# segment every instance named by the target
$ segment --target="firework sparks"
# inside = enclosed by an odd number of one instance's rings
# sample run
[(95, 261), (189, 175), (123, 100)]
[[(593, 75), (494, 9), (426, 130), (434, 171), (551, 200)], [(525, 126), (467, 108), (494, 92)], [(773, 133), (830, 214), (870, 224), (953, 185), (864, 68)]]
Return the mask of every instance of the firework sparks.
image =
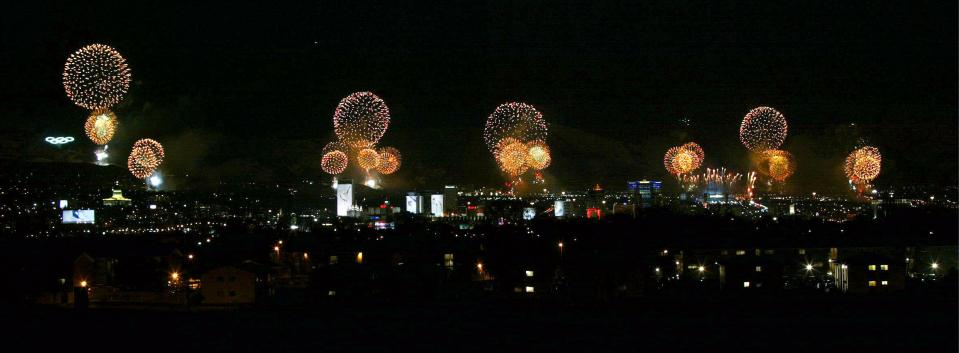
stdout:
[(151, 139), (142, 139), (135, 142), (128, 158), (128, 169), (137, 179), (146, 179), (157, 169), (162, 162), (165, 156), (163, 146), (158, 142)]
[(761, 155), (760, 171), (770, 177), (774, 180), (779, 182), (783, 182), (792, 175), (793, 175), (796, 169), (796, 161), (792, 154), (786, 151), (780, 150), (766, 150)]
[(529, 166), (526, 162), (528, 158), (528, 149), (525, 143), (513, 140), (512, 141), (504, 145), (499, 151), (497, 158), (498, 163), (502, 171), (511, 177), (516, 177), (524, 173), (528, 170)]
[(542, 141), (536, 140), (527, 144), (528, 150), (526, 163), (533, 169), (538, 171), (547, 168), (551, 162), (551, 152), (548, 146)]
[(89, 116), (84, 125), (84, 129), (87, 136), (97, 145), (105, 145), (112, 139), (118, 126), (118, 122), (114, 113), (109, 110), (104, 109), (100, 109), (95, 111)]
[(347, 168), (348, 162), (348, 156), (343, 152), (338, 150), (334, 150), (324, 154), (321, 160), (321, 167), (323, 171), (329, 174), (334, 175), (340, 174)]
[(350, 150), (349, 146), (342, 142), (338, 141), (331, 141), (324, 146), (321, 151), (322, 156), (334, 151), (338, 151), (346, 153)]
[(333, 119), (334, 130), (340, 141), (353, 148), (358, 149), (369, 148), (375, 145), (385, 133), (389, 125), (390, 119), (389, 109), (383, 100), (371, 92), (356, 92), (342, 99), (336, 108)]
[(881, 162), (882, 158), (878, 148), (870, 146), (866, 146), (853, 151), (846, 159), (844, 169), (845, 173), (850, 180), (857, 184), (864, 185), (869, 183), (879, 175), (881, 168)]
[(376, 168), (380, 161), (380, 157), (378, 153), (374, 150), (370, 148), (366, 148), (359, 151), (357, 155), (357, 162), (360, 167), (364, 169), (368, 170)]
[(488, 118), (484, 130), (484, 139), (491, 152), (496, 156), (498, 147), (502, 145), (500, 141), (506, 138), (513, 138), (521, 142), (526, 143), (533, 141), (546, 141), (548, 126), (541, 113), (536, 110), (531, 104), (513, 102), (500, 105), (495, 110)]
[(683, 145), (668, 149), (664, 157), (664, 165), (669, 173), (676, 176), (688, 174), (697, 169), (703, 164), (704, 153), (701, 147), (692, 141)]
[(120, 102), (129, 89), (131, 74), (125, 59), (114, 49), (108, 46), (100, 44), (94, 44), (83, 47), (69, 56), (64, 67), (63, 80), (65, 90), (68, 97), (78, 106), (92, 110), (107, 109)]
[(391, 147), (383, 147), (377, 150), (379, 161), (376, 167), (376, 171), (384, 175), (388, 175), (398, 171), (402, 163), (402, 155), (398, 149)]
[(784, 141), (786, 137), (788, 128), (786, 119), (781, 113), (770, 107), (758, 107), (750, 111), (744, 118), (740, 127), (740, 139), (743, 145), (748, 149), (755, 152), (762, 152), (768, 150), (777, 149)]

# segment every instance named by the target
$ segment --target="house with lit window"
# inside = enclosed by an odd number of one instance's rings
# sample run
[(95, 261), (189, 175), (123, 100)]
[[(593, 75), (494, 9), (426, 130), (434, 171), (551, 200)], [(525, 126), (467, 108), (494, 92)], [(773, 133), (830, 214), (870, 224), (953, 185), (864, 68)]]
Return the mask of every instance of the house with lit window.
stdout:
[(871, 294), (901, 291), (905, 289), (907, 276), (906, 257), (904, 249), (891, 247), (887, 248), (875, 247), (868, 248), (842, 248), (832, 266), (837, 278), (837, 285), (841, 291), (853, 294)]
[(203, 299), (202, 303), (206, 305), (235, 305), (252, 304), (256, 301), (257, 275), (253, 272), (249, 271), (232, 266), (223, 266), (209, 270), (202, 275), (200, 291)]

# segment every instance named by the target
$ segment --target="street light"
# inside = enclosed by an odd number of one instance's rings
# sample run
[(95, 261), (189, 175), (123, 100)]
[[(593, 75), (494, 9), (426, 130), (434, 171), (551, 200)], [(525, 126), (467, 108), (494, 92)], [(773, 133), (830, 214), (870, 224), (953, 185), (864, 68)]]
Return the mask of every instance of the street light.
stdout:
[(85, 288), (89, 285), (88, 284), (86, 280), (82, 280), (80, 283), (80, 287)]
[(701, 273), (705, 271), (705, 267), (703, 266), (699, 266), (698, 269), (699, 272)]
[(806, 264), (805, 267), (806, 271), (812, 271), (813, 269), (813, 265), (809, 264)]
[(939, 264), (935, 262), (934, 261), (931, 265), (931, 267), (933, 270), (937, 270), (939, 266)]

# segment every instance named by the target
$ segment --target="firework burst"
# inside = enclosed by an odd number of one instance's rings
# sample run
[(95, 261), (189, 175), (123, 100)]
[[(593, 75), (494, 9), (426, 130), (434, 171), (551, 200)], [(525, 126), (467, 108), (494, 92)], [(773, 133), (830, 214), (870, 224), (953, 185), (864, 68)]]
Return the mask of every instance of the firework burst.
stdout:
[(786, 137), (788, 128), (786, 119), (781, 113), (774, 109), (769, 107), (758, 107), (750, 111), (744, 118), (740, 127), (740, 139), (743, 145), (748, 149), (754, 152), (762, 152), (768, 150), (777, 149), (784, 141)]
[(704, 153), (701, 147), (693, 142), (668, 149), (664, 157), (664, 165), (669, 173), (675, 175), (679, 175), (688, 174), (697, 169), (703, 164)]
[(880, 174), (882, 157), (877, 147), (866, 146), (853, 151), (846, 159), (844, 169), (845, 173), (850, 180), (858, 184), (868, 184)]
[(398, 149), (391, 147), (383, 147), (377, 150), (379, 161), (376, 167), (377, 172), (384, 175), (388, 175), (398, 171), (402, 163), (402, 155)]
[(338, 150), (334, 150), (324, 154), (321, 160), (321, 166), (323, 171), (329, 174), (334, 175), (340, 174), (347, 168), (348, 162), (348, 156), (343, 152)]
[(484, 130), (484, 139), (489, 149), (494, 155), (498, 155), (498, 148), (503, 145), (501, 141), (506, 138), (513, 138), (523, 143), (534, 141), (546, 141), (548, 129), (547, 124), (542, 115), (531, 104), (511, 102), (498, 106), (488, 118)]
[(768, 150), (761, 153), (760, 172), (779, 182), (783, 182), (792, 175), (793, 175), (797, 167), (795, 159), (791, 153), (781, 150)]
[(162, 162), (165, 156), (163, 146), (158, 142), (151, 139), (142, 139), (135, 142), (128, 158), (128, 169), (137, 179), (146, 179), (157, 169)]
[(326, 155), (326, 154), (334, 151), (338, 151), (346, 153), (350, 150), (349, 146), (344, 143), (340, 141), (331, 141), (324, 146), (321, 151), (322, 155)]
[(380, 157), (376, 150), (370, 148), (366, 148), (359, 151), (357, 155), (357, 162), (360, 167), (364, 169), (368, 170), (376, 168), (380, 161)]
[(342, 99), (335, 110), (333, 119), (334, 130), (340, 141), (355, 149), (369, 148), (375, 145), (385, 133), (390, 123), (390, 114), (389, 109), (383, 100), (371, 92), (356, 92)]
[(526, 163), (533, 169), (538, 171), (547, 168), (551, 162), (551, 152), (548, 146), (542, 141), (536, 140), (527, 144), (528, 150)]
[(63, 78), (64, 87), (67, 95), (76, 105), (92, 110), (107, 109), (120, 102), (129, 89), (131, 74), (125, 59), (114, 49), (108, 46), (100, 44), (94, 44), (83, 47), (69, 56), (64, 67)]
[(511, 177), (516, 177), (524, 173), (528, 170), (529, 166), (526, 162), (528, 158), (528, 147), (524, 143), (517, 141), (513, 141), (500, 148), (497, 157), (497, 161), (502, 171)]
[(89, 116), (84, 125), (84, 129), (87, 136), (97, 145), (103, 145), (108, 143), (113, 137), (118, 126), (118, 122), (116, 116), (112, 111), (104, 109), (98, 109)]

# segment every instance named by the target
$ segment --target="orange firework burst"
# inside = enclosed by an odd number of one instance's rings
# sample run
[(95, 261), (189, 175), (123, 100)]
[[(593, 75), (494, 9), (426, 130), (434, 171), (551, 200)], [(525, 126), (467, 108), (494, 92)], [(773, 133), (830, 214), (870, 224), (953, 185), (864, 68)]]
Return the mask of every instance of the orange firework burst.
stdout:
[(103, 145), (108, 143), (114, 135), (118, 125), (117, 119), (114, 113), (109, 110), (104, 109), (100, 109), (95, 111), (89, 116), (84, 125), (84, 129), (88, 137), (97, 145)]
[(699, 168), (703, 161), (704, 153), (701, 147), (695, 143), (691, 142), (686, 144), (668, 149), (664, 157), (664, 164), (668, 173), (675, 175), (687, 174)]
[(359, 151), (357, 155), (357, 162), (360, 167), (367, 170), (371, 169), (376, 168), (380, 161), (380, 157), (378, 153), (374, 150), (370, 148), (366, 148)]
[(100, 44), (91, 44), (80, 49), (69, 56), (64, 67), (63, 78), (64, 87), (67, 95), (76, 105), (92, 110), (101, 109), (108, 109), (119, 102), (128, 89), (131, 77), (130, 70), (124, 58), (114, 49), (108, 46)]
[(530, 104), (513, 102), (499, 105), (488, 118), (484, 130), (484, 139), (492, 154), (497, 155), (497, 148), (501, 146), (501, 141), (506, 138), (513, 138), (524, 143), (532, 141), (546, 141), (548, 126), (541, 113)]
[(878, 176), (880, 172), (882, 159), (878, 149), (871, 146), (866, 146), (853, 151), (846, 159), (844, 167), (845, 173), (850, 180), (858, 184), (866, 184), (870, 182)]
[(758, 107), (750, 111), (743, 119), (740, 129), (740, 139), (743, 145), (748, 149), (755, 152), (762, 152), (767, 150), (776, 149), (783, 143), (786, 137), (788, 128), (785, 117), (775, 109), (768, 107)]
[(321, 166), (324, 172), (333, 175), (341, 174), (347, 168), (348, 162), (348, 156), (343, 152), (338, 150), (334, 150), (324, 154), (321, 160)]
[(390, 114), (389, 109), (383, 100), (371, 92), (356, 92), (342, 99), (336, 108), (333, 119), (334, 130), (340, 141), (356, 149), (369, 148), (376, 144), (386, 132), (390, 122)]
[[(704, 161), (705, 157), (704, 151), (701, 146), (694, 142), (689, 142), (681, 146), (681, 148), (685, 149), (692, 152), (696, 155), (696, 158), (700, 164)], [(694, 169), (699, 167), (698, 165)]]
[(548, 167), (551, 162), (551, 151), (544, 141), (536, 140), (527, 144), (528, 149), (526, 162), (533, 170), (542, 170)]
[(528, 149), (525, 143), (513, 140), (512, 142), (506, 144), (498, 150), (497, 161), (502, 171), (512, 177), (519, 176), (528, 170), (529, 166), (526, 162), (528, 158)]
[(128, 158), (128, 169), (137, 179), (147, 179), (159, 166), (165, 157), (164, 150), (161, 144), (154, 140), (150, 139), (142, 139), (135, 142)]
[(400, 168), (402, 161), (402, 155), (398, 149), (391, 147), (383, 147), (377, 150), (379, 157), (379, 162), (376, 167), (377, 171), (382, 174), (387, 175), (394, 173)]
[(796, 168), (796, 161), (792, 154), (786, 151), (780, 150), (766, 150), (761, 155), (760, 171), (769, 176), (773, 179), (779, 182), (783, 182), (795, 172)]
[(669, 174), (673, 175), (677, 175), (682, 174), (678, 171), (677, 171), (673, 164), (673, 161), (676, 155), (680, 152), (681, 148), (679, 147), (672, 147), (667, 150), (664, 156), (663, 161), (665, 168)]

